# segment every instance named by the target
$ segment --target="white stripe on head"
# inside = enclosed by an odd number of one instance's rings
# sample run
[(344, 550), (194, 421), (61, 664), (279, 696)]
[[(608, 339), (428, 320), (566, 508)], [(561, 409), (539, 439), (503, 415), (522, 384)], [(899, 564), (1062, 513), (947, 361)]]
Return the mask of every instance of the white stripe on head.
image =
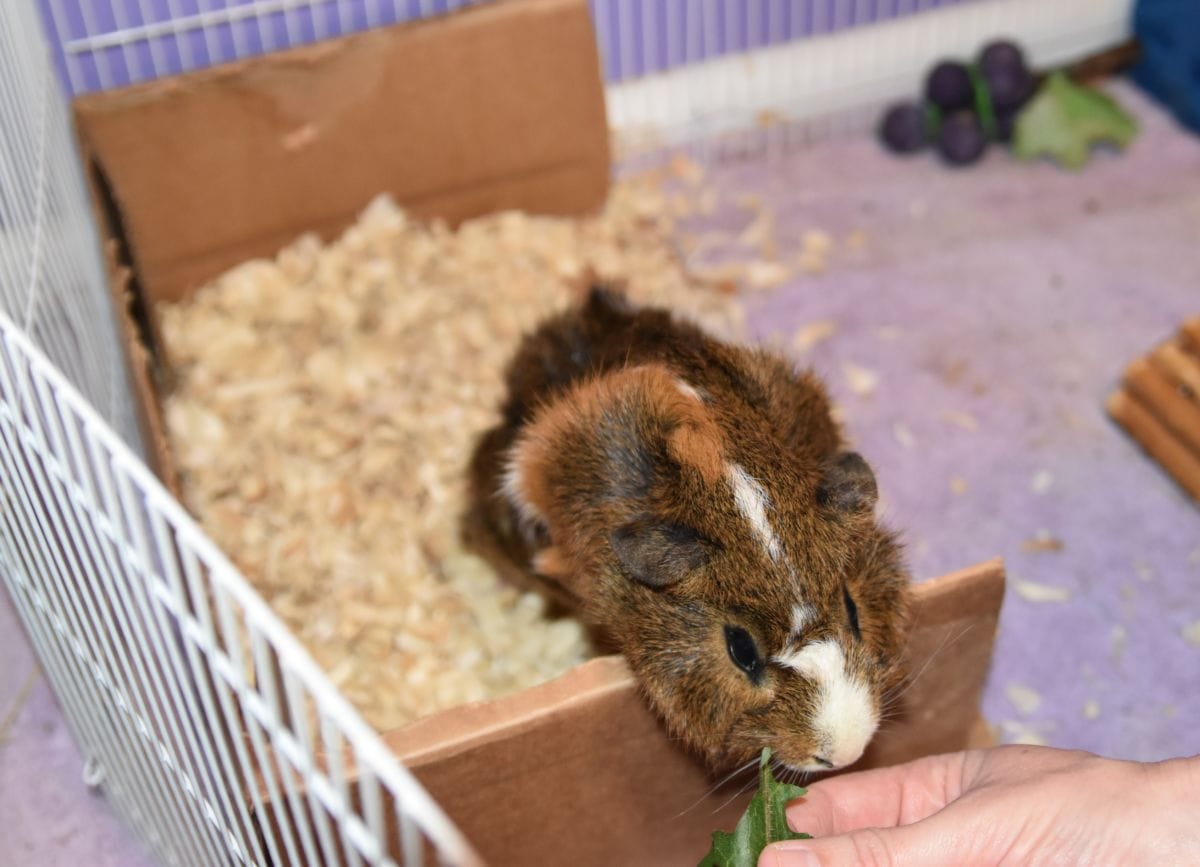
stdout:
[(688, 383), (681, 380), (676, 380), (676, 386), (679, 392), (685, 396), (695, 400), (699, 402), (703, 402), (703, 397), (699, 390)]
[[(792, 610), (792, 623), (788, 638), (788, 644), (799, 638), (813, 621), (817, 615), (816, 609), (811, 605), (806, 603), (797, 603)], [(785, 645), (784, 652), (788, 649)]]
[(794, 670), (819, 686), (813, 725), (816, 734), (818, 757), (828, 762), (835, 768), (849, 765), (860, 757), (878, 725), (878, 717), (866, 685), (848, 675), (843, 647), (835, 641), (827, 639), (813, 642), (800, 649), (776, 657), (775, 661)]
[(731, 463), (726, 466), (726, 476), (732, 490), (735, 503), (739, 511), (748, 521), (753, 532), (773, 560), (778, 560), (782, 553), (780, 544), (769, 523), (767, 513), (770, 502), (765, 490), (759, 482), (747, 474), (741, 466)]

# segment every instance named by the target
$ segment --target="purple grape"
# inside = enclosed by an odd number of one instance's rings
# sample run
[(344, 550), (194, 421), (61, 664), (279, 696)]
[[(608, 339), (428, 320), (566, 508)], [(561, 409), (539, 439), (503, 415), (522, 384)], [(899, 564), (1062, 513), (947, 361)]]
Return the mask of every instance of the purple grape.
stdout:
[(995, 40), (984, 46), (980, 53), (978, 63), (981, 72), (985, 75), (998, 70), (1019, 70), (1028, 73), (1022, 51), (1015, 43), (1007, 40)]
[(1020, 107), (1032, 94), (1035, 86), (1034, 77), (1026, 65), (1020, 48), (1010, 41), (998, 40), (987, 44), (980, 53), (978, 65), (979, 73), (985, 84), (994, 107), (999, 109)]
[(975, 162), (983, 153), (987, 145), (987, 138), (978, 117), (971, 111), (960, 111), (943, 119), (938, 136), (938, 150), (945, 160), (954, 165), (965, 165)]
[(993, 106), (997, 108), (1016, 108), (1025, 103), (1034, 91), (1034, 79), (1028, 70), (1008, 69), (998, 69), (991, 72), (980, 72), (988, 90)]
[(915, 103), (898, 103), (889, 108), (885, 114), (879, 128), (879, 137), (887, 149), (895, 153), (904, 154), (915, 152), (923, 148), (927, 143), (925, 110)]
[(944, 61), (937, 64), (931, 71), (926, 79), (925, 92), (927, 99), (944, 112), (949, 112), (970, 107), (975, 99), (970, 73), (964, 64), (951, 61)]

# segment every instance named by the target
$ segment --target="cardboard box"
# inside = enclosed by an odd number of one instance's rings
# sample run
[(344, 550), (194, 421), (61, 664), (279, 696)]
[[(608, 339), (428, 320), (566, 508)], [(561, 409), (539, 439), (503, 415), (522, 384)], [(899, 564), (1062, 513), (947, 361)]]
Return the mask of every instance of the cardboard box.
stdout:
[[(419, 216), (459, 220), (503, 207), (558, 214), (582, 214), (600, 206), (608, 186), (609, 156), (602, 83), (586, 0), (499, 0), (439, 19), (386, 29), (76, 101), (76, 118), (100, 222), (107, 237), (114, 297), (120, 311), (152, 464), (168, 485), (178, 491), (163, 427), (159, 393), (170, 386), (170, 372), (160, 365), (151, 310), (159, 300), (181, 298), (235, 263), (270, 254), (305, 230), (332, 238), (351, 222), (366, 200), (385, 190)], [(717, 788), (704, 767), (667, 736), (639, 696), (623, 659), (594, 659), (554, 681), (503, 699), (452, 709), (383, 736), (492, 864), (690, 864), (700, 859), (715, 828), (731, 828), (750, 794), (741, 779)], [(977, 711), (1003, 594), (1003, 569), (997, 560), (917, 586), (916, 625), (906, 651), (917, 680), (906, 690), (898, 718), (876, 738), (860, 768), (989, 741)]]

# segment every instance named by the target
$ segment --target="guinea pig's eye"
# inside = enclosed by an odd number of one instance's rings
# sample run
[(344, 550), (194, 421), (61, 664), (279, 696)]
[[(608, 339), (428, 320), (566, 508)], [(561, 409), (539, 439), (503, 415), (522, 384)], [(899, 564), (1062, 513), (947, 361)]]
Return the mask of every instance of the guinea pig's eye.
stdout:
[(861, 634), (859, 624), (857, 607), (854, 601), (850, 595), (847, 588), (844, 585), (843, 590), (844, 602), (847, 610), (849, 622), (853, 633), (856, 639), (861, 640)]
[(732, 661), (756, 684), (761, 678), (764, 666), (754, 639), (746, 630), (740, 627), (726, 625), (724, 631), (728, 652)]

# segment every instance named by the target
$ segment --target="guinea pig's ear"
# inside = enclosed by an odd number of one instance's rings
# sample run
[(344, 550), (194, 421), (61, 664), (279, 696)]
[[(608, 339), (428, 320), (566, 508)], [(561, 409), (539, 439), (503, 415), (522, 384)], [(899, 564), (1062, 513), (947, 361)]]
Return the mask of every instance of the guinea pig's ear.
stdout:
[(631, 579), (655, 589), (671, 585), (708, 561), (712, 555), (715, 545), (698, 531), (688, 526), (647, 518), (638, 518), (614, 530), (609, 537), (611, 547), (625, 575)]
[(876, 479), (869, 465), (857, 452), (848, 451), (836, 454), (824, 466), (817, 492), (818, 505), (843, 513), (857, 513), (873, 511), (878, 495)]

